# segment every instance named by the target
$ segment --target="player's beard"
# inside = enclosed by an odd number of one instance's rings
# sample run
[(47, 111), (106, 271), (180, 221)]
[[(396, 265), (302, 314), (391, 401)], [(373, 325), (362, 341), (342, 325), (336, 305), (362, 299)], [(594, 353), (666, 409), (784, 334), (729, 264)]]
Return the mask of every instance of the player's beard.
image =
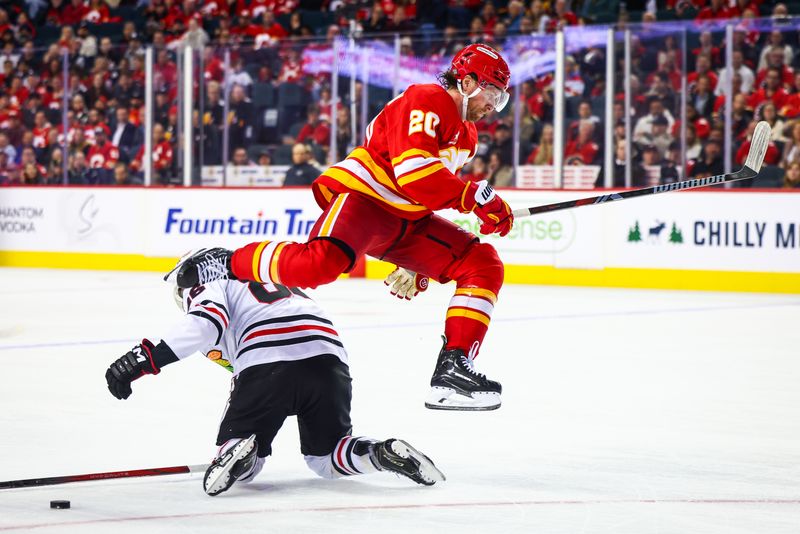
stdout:
[(468, 107), (466, 120), (472, 122), (476, 122), (482, 119), (486, 114), (481, 107), (474, 108)]

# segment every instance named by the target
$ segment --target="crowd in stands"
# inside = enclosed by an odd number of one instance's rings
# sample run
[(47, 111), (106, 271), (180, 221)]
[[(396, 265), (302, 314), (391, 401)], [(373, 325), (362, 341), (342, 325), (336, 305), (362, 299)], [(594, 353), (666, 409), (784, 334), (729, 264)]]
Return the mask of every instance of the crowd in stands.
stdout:
[[(762, 15), (782, 19), (790, 13), (786, 5), (768, 0), (667, 0), (658, 11), (627, 11), (613, 0), (448, 0), (0, 0), (0, 184), (141, 184), (146, 157), (151, 159), (154, 184), (182, 184), (182, 150), (191, 150), (195, 167), (224, 165), (287, 165), (287, 184), (308, 184), (328, 161), (340, 159), (361, 139), (363, 83), (357, 82), (352, 96), (346, 78), (338, 88), (339, 100), (333, 101), (330, 75), (304, 73), (302, 50), (328, 48), (338, 35), (389, 40), (401, 33), (400, 50), (403, 55), (449, 57), (466, 44), (483, 41), (503, 51), (512, 36), (552, 33), (567, 26), (616, 21), (620, 26), (637, 21), (738, 19), (733, 43), (732, 114), (735, 168), (744, 161), (755, 122), (766, 119), (774, 131), (767, 159), (775, 185), (800, 186), (800, 69), (798, 33), (793, 29), (758, 32), (748, 28), (747, 20)], [(725, 32), (699, 30), (693, 36), (685, 61), (676, 36), (654, 38), (634, 33), (630, 80), (623, 79), (622, 61), (616, 75), (614, 117), (605, 118), (605, 50), (592, 48), (566, 57), (567, 122), (564, 161), (566, 165), (603, 165), (605, 120), (614, 122), (614, 186), (624, 185), (626, 147), (631, 146), (634, 186), (684, 179), (683, 157), (687, 176), (718, 174), (724, 166), (724, 109), (727, 84)], [(498, 186), (514, 186), (514, 164), (549, 165), (553, 160), (553, 75), (549, 74), (521, 83), (521, 123), (515, 128), (511, 106), (480, 121), (478, 156), (463, 172), (472, 179), (488, 179)], [(193, 116), (181, 117), (179, 62), (185, 45), (199, 51)], [(144, 154), (145, 48), (154, 49), (152, 151)], [(392, 97), (391, 90), (369, 87), (368, 108), (369, 119)], [(625, 86), (631, 93), (631, 143), (625, 143)], [(687, 71), (686, 126), (680, 124), (682, 70)], [(182, 139), (181, 121), (191, 121), (195, 135), (187, 143)], [(514, 162), (514, 133), (520, 131), (519, 161)], [(686, 129), (685, 153), (679, 134)], [(228, 50), (229, 72), (224, 70)]]

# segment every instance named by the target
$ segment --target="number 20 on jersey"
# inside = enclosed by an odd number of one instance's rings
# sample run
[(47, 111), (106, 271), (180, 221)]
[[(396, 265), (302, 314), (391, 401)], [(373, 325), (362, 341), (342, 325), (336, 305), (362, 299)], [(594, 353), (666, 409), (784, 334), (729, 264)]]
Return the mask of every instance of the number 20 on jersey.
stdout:
[(410, 112), (409, 127), (408, 135), (410, 136), (415, 133), (423, 132), (429, 136), (435, 138), (436, 136), (435, 127), (439, 124), (440, 120), (437, 114), (431, 111), (425, 112), (421, 110), (415, 109)]

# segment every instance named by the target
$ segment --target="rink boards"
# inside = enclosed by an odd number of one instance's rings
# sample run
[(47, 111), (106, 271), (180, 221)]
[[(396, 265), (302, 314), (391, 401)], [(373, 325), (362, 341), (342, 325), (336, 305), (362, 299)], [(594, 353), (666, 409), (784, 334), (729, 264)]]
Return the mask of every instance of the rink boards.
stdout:
[[(509, 237), (487, 236), (483, 238), (495, 246), (506, 264), (506, 281), (511, 283), (800, 293), (800, 196), (794, 192), (736, 191), (695, 191), (664, 194), (518, 219)], [(231, 248), (262, 239), (304, 241), (320, 212), (308, 189), (196, 188), (5, 188), (0, 199), (0, 266), (51, 267), (109, 270), (169, 270), (178, 255), (194, 247), (216, 245)], [(514, 209), (594, 195), (594, 192), (505, 190), (501, 193)], [(478, 232), (479, 221), (474, 216), (450, 211), (441, 213), (469, 231)], [(368, 277), (383, 277), (392, 267), (370, 259), (365, 270)]]

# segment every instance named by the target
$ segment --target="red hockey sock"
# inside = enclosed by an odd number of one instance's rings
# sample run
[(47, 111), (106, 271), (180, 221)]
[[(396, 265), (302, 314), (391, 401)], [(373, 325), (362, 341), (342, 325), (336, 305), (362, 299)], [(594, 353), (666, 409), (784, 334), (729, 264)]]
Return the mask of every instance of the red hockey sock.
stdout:
[(231, 267), (234, 275), (241, 280), (253, 280), (259, 282), (272, 282), (292, 287), (313, 288), (333, 281), (351, 265), (351, 259), (339, 246), (327, 239), (316, 239), (306, 243), (280, 242), (267, 241), (252, 243), (235, 251), (231, 261)]
[(457, 288), (448, 308), (445, 325), (446, 349), (460, 348), (471, 358), (475, 358), (487, 332), (495, 302), (503, 280), (504, 268), (492, 246), (485, 244), (478, 244), (470, 248), (463, 259), (449, 270), (446, 276), (457, 281)]

